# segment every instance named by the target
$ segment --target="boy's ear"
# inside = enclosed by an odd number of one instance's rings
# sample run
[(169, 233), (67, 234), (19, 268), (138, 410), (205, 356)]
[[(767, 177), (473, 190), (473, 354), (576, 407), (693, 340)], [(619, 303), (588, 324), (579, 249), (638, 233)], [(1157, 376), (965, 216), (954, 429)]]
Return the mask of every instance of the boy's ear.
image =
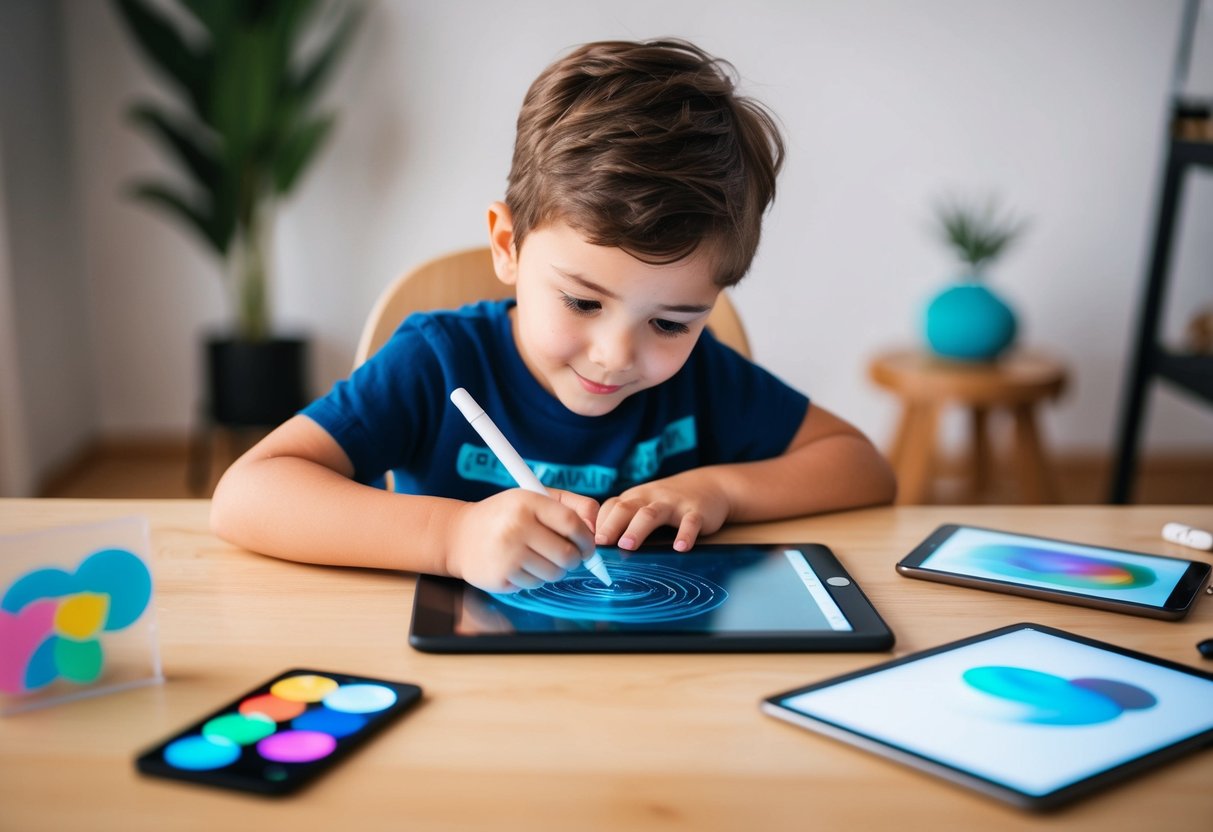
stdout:
[(499, 201), (491, 204), (488, 211), (489, 238), (495, 273), (499, 280), (505, 284), (512, 286), (516, 284), (518, 259), (513, 230), (512, 215), (507, 205)]

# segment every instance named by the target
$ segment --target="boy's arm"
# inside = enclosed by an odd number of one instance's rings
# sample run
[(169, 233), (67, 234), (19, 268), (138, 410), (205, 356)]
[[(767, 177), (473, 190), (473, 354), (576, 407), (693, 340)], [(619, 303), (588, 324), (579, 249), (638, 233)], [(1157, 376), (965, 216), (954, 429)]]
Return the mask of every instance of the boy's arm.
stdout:
[(477, 503), (435, 497), (397, 494), (352, 481), (353, 465), (336, 441), (309, 417), (294, 416), (234, 462), (217, 485), (212, 503), (211, 524), (216, 534), (229, 541), (264, 554), (303, 562), (387, 568), (461, 577), (491, 591), (508, 591), (558, 578), (557, 572), (576, 566), (581, 553), (569, 538), (585, 538), (582, 550), (590, 546), (586, 529), (598, 509), (595, 501), (561, 492), (558, 500), (513, 488)]
[(622, 548), (634, 548), (659, 526), (668, 525), (678, 528), (675, 548), (684, 551), (690, 548), (700, 534), (711, 534), (727, 522), (756, 522), (892, 502), (896, 491), (895, 478), (887, 462), (859, 430), (823, 408), (812, 404), (786, 451), (779, 456), (755, 462), (707, 466), (638, 486), (604, 503), (598, 517), (596, 543), (605, 545), (618, 542)]

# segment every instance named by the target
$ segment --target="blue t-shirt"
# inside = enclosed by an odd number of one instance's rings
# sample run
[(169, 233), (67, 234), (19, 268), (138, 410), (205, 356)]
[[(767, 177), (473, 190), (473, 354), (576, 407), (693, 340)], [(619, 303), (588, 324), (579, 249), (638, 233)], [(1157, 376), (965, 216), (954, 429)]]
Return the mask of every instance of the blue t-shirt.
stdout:
[(459, 310), (411, 314), (377, 354), (303, 411), (337, 441), (353, 464), (356, 481), (376, 483), (388, 469), (394, 472), (397, 491), (477, 501), (516, 484), (448, 397), (453, 389), (465, 387), (546, 485), (605, 500), (637, 484), (709, 464), (762, 460), (782, 454), (804, 419), (809, 399), (704, 332), (683, 368), (666, 382), (631, 395), (609, 414), (587, 418), (569, 411), (530, 374), (515, 345), (508, 314), (514, 300), (476, 302)]

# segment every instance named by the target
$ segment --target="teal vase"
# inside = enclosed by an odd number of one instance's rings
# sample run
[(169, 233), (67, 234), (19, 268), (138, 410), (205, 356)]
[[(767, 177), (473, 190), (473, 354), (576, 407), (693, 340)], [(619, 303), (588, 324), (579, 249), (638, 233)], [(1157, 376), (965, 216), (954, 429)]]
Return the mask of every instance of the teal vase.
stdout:
[(1014, 341), (1017, 329), (1016, 317), (1012, 309), (1000, 298), (981, 283), (969, 282), (955, 285), (938, 294), (927, 306), (925, 320), (926, 339), (932, 351), (941, 357), (964, 361), (991, 361), (1006, 350)]

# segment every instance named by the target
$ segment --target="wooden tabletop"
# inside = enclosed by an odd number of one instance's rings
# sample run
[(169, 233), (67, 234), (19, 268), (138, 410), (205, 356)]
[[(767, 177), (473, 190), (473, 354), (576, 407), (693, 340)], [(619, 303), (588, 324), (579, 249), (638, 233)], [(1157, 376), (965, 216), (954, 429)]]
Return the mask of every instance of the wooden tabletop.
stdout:
[[(895, 574), (894, 563), (941, 522), (963, 522), (1176, 556), (1209, 556), (1162, 541), (1158, 533), (1167, 520), (1213, 529), (1213, 507), (905, 507), (878, 509), (728, 529), (716, 541), (826, 542), (854, 576), (898, 636), (893, 654), (462, 656), (422, 654), (406, 644), (414, 578), (394, 573), (302, 565), (254, 555), (221, 542), (207, 531), (207, 501), (110, 501), (0, 500), (0, 534), (138, 514), (150, 519), (158, 625), (166, 683), (0, 718), (0, 830), (124, 829), (341, 829), (631, 830), (926, 829), (1209, 830), (1213, 821), (1213, 752), (1201, 751), (1041, 819), (760, 714), (757, 704), (764, 696), (1011, 623), (1030, 620), (1210, 670), (1194, 644), (1213, 635), (1213, 599), (1204, 598), (1183, 622), (1165, 622), (906, 579)], [(282, 670), (296, 665), (415, 682), (425, 689), (424, 703), (302, 793), (287, 799), (261, 798), (138, 776), (131, 765), (136, 753)]]

